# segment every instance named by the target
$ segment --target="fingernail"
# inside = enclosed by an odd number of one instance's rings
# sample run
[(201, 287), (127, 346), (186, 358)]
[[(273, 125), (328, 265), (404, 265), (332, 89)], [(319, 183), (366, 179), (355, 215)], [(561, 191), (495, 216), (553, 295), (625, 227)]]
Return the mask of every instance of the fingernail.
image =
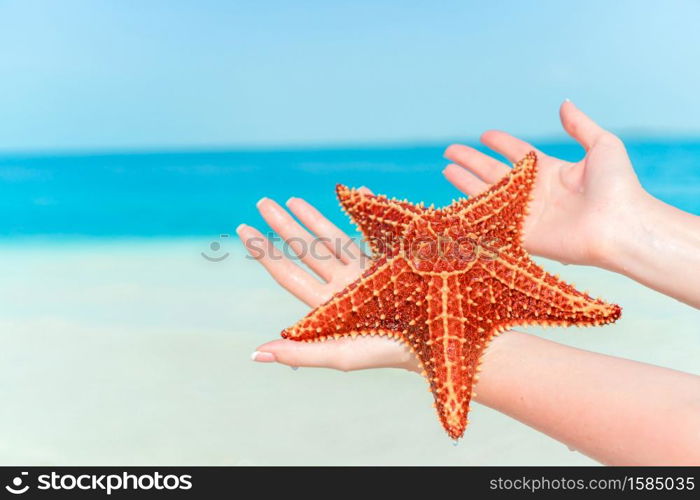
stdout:
[(263, 197), (256, 203), (256, 207), (258, 207), (259, 208), (261, 204), (267, 200), (269, 199), (267, 197)]
[(564, 100), (564, 102), (572, 102), (570, 98), (566, 97)]
[(238, 225), (235, 231), (236, 231), (236, 233), (240, 235), (241, 232), (248, 227), (246, 224), (242, 223)]
[(267, 363), (276, 361), (274, 354), (266, 352), (255, 351), (251, 356), (251, 361), (262, 362)]
[(285, 204), (288, 206), (295, 200), (298, 198), (295, 197), (290, 197), (286, 202)]

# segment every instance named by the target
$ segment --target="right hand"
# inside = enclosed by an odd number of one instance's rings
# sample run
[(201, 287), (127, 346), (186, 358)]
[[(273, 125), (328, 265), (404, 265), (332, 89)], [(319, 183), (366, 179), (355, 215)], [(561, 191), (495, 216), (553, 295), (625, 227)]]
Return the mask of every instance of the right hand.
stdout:
[[(600, 127), (568, 100), (560, 108), (560, 116), (564, 129), (584, 147), (586, 154), (582, 160), (573, 163), (544, 154), (526, 142), (500, 131), (486, 131), (481, 138), (482, 143), (515, 163), (531, 151), (535, 150), (538, 160), (538, 172), (529, 214), (524, 223), (524, 245), (530, 253), (568, 263), (607, 267), (621, 238), (634, 238), (633, 230), (640, 206), (651, 198), (640, 185), (621, 139)], [(446, 167), (443, 173), (454, 186), (471, 197), (483, 192), (509, 172), (509, 166), (468, 146), (452, 144), (445, 152), (445, 157), (454, 162)]]

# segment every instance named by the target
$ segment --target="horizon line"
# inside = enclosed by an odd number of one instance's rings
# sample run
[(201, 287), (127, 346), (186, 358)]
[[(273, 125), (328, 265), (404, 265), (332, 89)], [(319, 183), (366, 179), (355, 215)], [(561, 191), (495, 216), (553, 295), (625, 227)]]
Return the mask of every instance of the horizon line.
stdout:
[[(385, 140), (368, 141), (326, 142), (256, 144), (236, 144), (184, 145), (180, 146), (166, 145), (98, 147), (17, 148), (17, 149), (0, 147), (0, 157), (25, 156), (93, 156), (171, 154), (246, 152), (257, 153), (263, 152), (276, 153), (303, 151), (338, 151), (358, 149), (375, 149), (379, 150), (394, 149), (429, 148), (446, 147), (451, 144), (460, 143), (483, 148), (479, 138), (474, 136), (467, 138), (423, 139)], [(681, 142), (700, 142), (700, 133), (655, 133), (651, 131), (628, 130), (617, 133), (626, 142), (660, 142), (664, 141)], [(540, 144), (553, 145), (567, 144), (578, 145), (570, 136), (563, 134), (524, 138), (534, 145)]]

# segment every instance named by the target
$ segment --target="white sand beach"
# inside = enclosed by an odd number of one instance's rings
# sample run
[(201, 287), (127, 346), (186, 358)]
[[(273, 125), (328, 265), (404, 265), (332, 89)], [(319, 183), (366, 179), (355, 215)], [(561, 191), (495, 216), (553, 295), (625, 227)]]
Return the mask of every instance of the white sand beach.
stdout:
[[(206, 262), (199, 253), (208, 249), (208, 239), (97, 241), (47, 243), (37, 240), (0, 243), (0, 464), (244, 464), (444, 464), (559, 465), (595, 464), (592, 460), (495, 411), (476, 405), (464, 440), (454, 447), (435, 416), (425, 382), (417, 375), (396, 369), (347, 373), (251, 363), (249, 356), (258, 344), (277, 337), (280, 330), (304, 315), (308, 308), (279, 288), (257, 263), (245, 259), (237, 241), (228, 242), (230, 257), (219, 263)], [(616, 325), (591, 329), (528, 329), (547, 338), (578, 347), (700, 374), (700, 312), (622, 278), (600, 270), (545, 262), (545, 267), (586, 290), (624, 306), (623, 317)]]

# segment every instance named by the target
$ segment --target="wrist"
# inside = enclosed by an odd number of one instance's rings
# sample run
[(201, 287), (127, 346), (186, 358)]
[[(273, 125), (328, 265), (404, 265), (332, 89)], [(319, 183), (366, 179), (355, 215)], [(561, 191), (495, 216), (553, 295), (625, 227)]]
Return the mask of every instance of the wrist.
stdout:
[(698, 294), (697, 284), (700, 274), (700, 217), (690, 214), (647, 195), (646, 198), (633, 205), (634, 217), (626, 220), (627, 223), (616, 239), (608, 258), (600, 266), (625, 275), (644, 285), (696, 307), (700, 307), (700, 294)]
[(665, 204), (641, 189), (639, 194), (624, 202), (619, 203), (615, 210), (612, 210), (610, 216), (600, 223), (599, 231), (600, 237), (594, 246), (591, 265), (629, 276), (635, 264), (646, 258), (651, 247), (650, 243), (655, 237), (655, 231), (659, 224), (658, 219), (659, 214), (664, 208)]
[(490, 406), (497, 395), (492, 388), (498, 385), (493, 382), (499, 379), (508, 371), (508, 367), (513, 363), (514, 354), (517, 358), (519, 347), (523, 342), (527, 343), (532, 336), (516, 331), (510, 330), (497, 335), (493, 338), (484, 351), (479, 370), (479, 379), (474, 383), (473, 392), (473, 397), (476, 402)]

